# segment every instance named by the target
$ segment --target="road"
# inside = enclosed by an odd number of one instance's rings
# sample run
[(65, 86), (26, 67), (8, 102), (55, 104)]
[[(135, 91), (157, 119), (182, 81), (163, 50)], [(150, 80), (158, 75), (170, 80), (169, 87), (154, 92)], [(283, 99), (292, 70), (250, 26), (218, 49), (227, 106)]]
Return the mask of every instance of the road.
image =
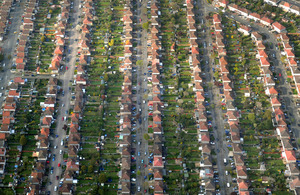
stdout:
[[(15, 6), (16, 8), (17, 9), (10, 11), (10, 15), (13, 19), (9, 21), (12, 23), (7, 25), (10, 29), (7, 35), (4, 36), (4, 40), (2, 41), (0, 45), (2, 48), (3, 53), (5, 56), (4, 60), (2, 64), (6, 64), (3, 68), (3, 72), (0, 71), (0, 79), (1, 77), (0, 87), (6, 87), (8, 83), (11, 79), (13, 75), (10, 70), (13, 63), (13, 58), (20, 29), (20, 27), (22, 23), (21, 19), (24, 12), (25, 5), (24, 0), (20, 0), (20, 2), (17, 2)], [(0, 99), (0, 103), (2, 104), (3, 100), (3, 95)], [(4, 91), (0, 89), (0, 93), (4, 93)], [(9, 59), (8, 57), (10, 54), (11, 58)], [(13, 32), (17, 32), (16, 34)], [(20, 7), (17, 6), (20, 5)]]
[(300, 7), (300, 3), (299, 0), (283, 0), (293, 5), (296, 5)]
[[(281, 61), (281, 57), (280, 50), (277, 49), (278, 42), (274, 34), (267, 27), (263, 27), (244, 18), (226, 11), (224, 15), (235, 20), (240, 23), (247, 26), (250, 25), (254, 31), (258, 31), (261, 34), (265, 35), (266, 39), (264, 41), (271, 45), (271, 48), (269, 48), (268, 53), (270, 59), (274, 64), (275, 68), (274, 72), (278, 74), (281, 73), (282, 77), (279, 79), (280, 83), (276, 87), (281, 91), (279, 98), (282, 98), (281, 103), (283, 103), (287, 106), (283, 110), (288, 113), (288, 116), (294, 120), (290, 120), (292, 133), (295, 138), (298, 139), (300, 138), (300, 130), (298, 126), (300, 119), (297, 107), (293, 97), (291, 88), (290, 84), (286, 84), (287, 78), (286, 70), (284, 65)], [(214, 7), (206, 3), (205, 4), (205, 8), (207, 11), (214, 12)], [(299, 6), (300, 4), (290, 0), (288, 2), (296, 4)], [(275, 58), (272, 57), (273, 54), (275, 54)]]
[[(49, 174), (49, 178), (48, 182), (52, 182), (52, 184), (47, 186), (47, 191), (50, 191), (50, 194), (58, 194), (58, 192), (54, 192), (54, 188), (55, 186), (59, 187), (59, 181), (62, 176), (62, 168), (58, 167), (58, 163), (63, 164), (63, 154), (60, 155), (60, 150), (65, 151), (64, 145), (61, 145), (61, 140), (66, 137), (66, 132), (62, 128), (68, 122), (62, 121), (62, 117), (69, 115), (64, 112), (69, 111), (70, 107), (71, 92), (69, 89), (70, 84), (69, 80), (72, 80), (73, 78), (75, 67), (76, 58), (77, 50), (77, 44), (78, 42), (74, 39), (78, 39), (80, 32), (74, 29), (69, 29), (69, 48), (71, 48), (71, 53), (66, 55), (66, 58), (69, 58), (69, 63), (68, 70), (62, 73), (59, 78), (62, 82), (62, 88), (65, 95), (59, 97), (58, 106), (59, 104), (58, 110), (58, 114), (56, 122), (56, 128), (54, 134), (58, 135), (58, 138), (52, 138), (50, 150), (52, 154), (56, 155), (55, 161), (53, 161), (51, 156), (50, 167), (54, 167), (54, 171), (53, 174)], [(74, 0), (74, 11), (72, 15), (72, 12), (70, 18), (73, 22), (75, 27), (78, 22), (78, 16), (81, 15), (81, 10), (78, 9), (80, 2), (79, 0)], [(59, 180), (56, 180), (56, 176), (59, 176)], [(57, 146), (56, 150), (53, 146)], [(64, 105), (64, 107), (61, 106)]]
[[(296, 104), (293, 97), (291, 88), (290, 84), (286, 84), (287, 79), (287, 75), (286, 71), (285, 66), (281, 61), (281, 56), (280, 51), (275, 47), (279, 44), (275, 36), (268, 28), (264, 27), (261, 26), (256, 23), (252, 23), (245, 19), (236, 15), (226, 12), (225, 13), (226, 15), (231, 18), (239, 22), (240, 23), (248, 26), (249, 24), (253, 29), (253, 30), (257, 31), (261, 34), (265, 35), (266, 39), (264, 41), (268, 43), (270, 45), (271, 43), (271, 48), (269, 48), (268, 53), (270, 59), (274, 64), (275, 68), (274, 72), (278, 74), (281, 73), (282, 77), (279, 77), (279, 81), (280, 81), (279, 85), (275, 86), (281, 91), (279, 98), (281, 98), (284, 100), (280, 102), (286, 104), (286, 108), (282, 110), (288, 113), (289, 117), (294, 119), (295, 120), (289, 122), (291, 122), (291, 128), (294, 135), (298, 140), (300, 137), (300, 130), (298, 126), (299, 121), (300, 123), (300, 118)], [(276, 58), (271, 58), (274, 53)]]
[[(214, 130), (213, 133), (215, 140), (215, 149), (217, 160), (216, 158), (220, 190), (219, 192), (223, 195), (232, 193), (226, 186), (226, 182), (231, 181), (231, 178), (226, 177), (225, 173), (224, 158), (228, 157), (228, 151), (226, 142), (225, 138), (224, 123), (220, 101), (219, 95), (219, 90), (217, 86), (213, 85), (207, 91), (209, 97), (211, 101), (210, 104), (214, 104), (215, 106), (211, 108), (212, 124)], [(202, 58), (204, 62), (208, 65), (208, 67), (204, 66), (204, 70), (201, 71), (205, 73), (206, 83), (213, 83), (213, 73), (212, 68), (216, 68), (213, 60), (210, 59), (210, 51), (213, 49), (211, 45), (212, 43), (211, 35), (209, 30), (205, 30), (204, 33), (201, 28), (201, 35), (198, 34), (198, 38), (200, 35), (201, 37), (202, 46), (204, 42), (206, 46), (203, 50), (203, 54)], [(205, 17), (209, 15), (207, 14), (214, 9), (209, 7), (202, 6), (206, 4), (206, 0), (202, 1), (203, 0), (198, 0), (197, 3), (198, 10), (204, 14), (200, 14), (197, 12), (198, 16), (196, 18), (199, 22), (203, 20), (204, 21), (204, 25), (206, 28), (206, 22)], [(209, 10), (209, 12), (206, 11)]]
[[(144, 176), (148, 176), (148, 157), (149, 153), (148, 148), (148, 142), (143, 137), (144, 134), (148, 133), (148, 108), (147, 101), (146, 97), (148, 93), (147, 82), (147, 76), (143, 74), (147, 72), (147, 67), (148, 63), (147, 58), (147, 31), (143, 29), (136, 31), (137, 37), (137, 60), (142, 60), (142, 65), (138, 66), (136, 74), (137, 82), (137, 105), (136, 103), (137, 111), (140, 113), (141, 123), (140, 125), (137, 119), (137, 130), (136, 139), (139, 144), (140, 141), (140, 145), (136, 143), (136, 163), (137, 171), (140, 170), (141, 174), (137, 175), (136, 182), (136, 192), (138, 187), (140, 187), (142, 193), (146, 189), (148, 192), (147, 188), (144, 188)], [(147, 22), (147, 18), (143, 11), (146, 7), (146, 1), (137, 1), (136, 21), (137, 25)], [(143, 163), (140, 162), (143, 160)], [(147, 165), (147, 167), (143, 166)]]

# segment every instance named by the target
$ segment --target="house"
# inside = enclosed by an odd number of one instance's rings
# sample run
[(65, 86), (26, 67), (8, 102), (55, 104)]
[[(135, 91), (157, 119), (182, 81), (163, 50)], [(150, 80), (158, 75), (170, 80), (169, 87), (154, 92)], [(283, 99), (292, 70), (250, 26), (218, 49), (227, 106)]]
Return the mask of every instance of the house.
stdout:
[(237, 12), (239, 8), (238, 5), (234, 4), (230, 4), (229, 6), (228, 4), (228, 9), (233, 12)]
[(214, 175), (213, 169), (210, 167), (204, 167), (200, 169), (200, 178), (203, 179), (212, 179)]
[(267, 87), (266, 90), (266, 95), (273, 96), (277, 96), (278, 94), (277, 90), (273, 87), (269, 87), (271, 88)]
[(244, 166), (244, 163), (243, 156), (238, 154), (234, 154), (233, 156), (234, 160), (236, 166)]
[(222, 32), (222, 28), (221, 24), (217, 23), (215, 25), (215, 32)]
[(288, 34), (282, 33), (281, 32), (280, 37), (281, 41), (284, 42), (289, 42), (289, 37), (286, 35)]
[(300, 15), (300, 7), (296, 5), (292, 5), (291, 9), (290, 7), (290, 12), (296, 14), (296, 15)]
[(242, 154), (243, 152), (241, 146), (241, 144), (235, 143), (232, 144), (233, 152), (235, 154)]
[(163, 174), (161, 169), (154, 169), (153, 173), (154, 171), (154, 180), (157, 181), (162, 181), (163, 179)]
[(212, 167), (213, 164), (212, 163), (211, 155), (203, 154), (200, 161), (200, 167)]
[(260, 57), (260, 65), (263, 67), (269, 67), (270, 65), (270, 64), (267, 58), (263, 57)]
[(203, 154), (205, 154), (210, 155), (211, 153), (211, 148), (210, 144), (201, 144), (201, 150)]
[(222, 7), (226, 8), (229, 3), (229, 1), (227, 0), (218, 0), (217, 5), (218, 3), (220, 7)]
[(297, 159), (296, 160), (296, 155), (294, 150), (286, 150), (282, 151), (282, 156), (286, 162), (287, 163), (295, 163)]
[(54, 52), (54, 54), (59, 55), (63, 55), (64, 51), (63, 47), (61, 46), (57, 46)]
[[(89, 26), (93, 25), (93, 22), (87, 17), (85, 17), (83, 21), (84, 26), (85, 25), (89, 25)], [(129, 17), (129, 19), (130, 19), (130, 18)]]
[(239, 117), (239, 113), (236, 111), (227, 111), (226, 115), (227, 115), (229, 121), (237, 121)]
[(291, 190), (295, 190), (296, 188), (300, 188), (300, 180), (298, 176), (293, 178), (292, 177), (292, 181), (290, 181), (289, 185)]
[(249, 17), (249, 14), (252, 13), (248, 10), (244, 8), (239, 8), (238, 10), (238, 14), (239, 12), (242, 16)]
[(275, 86), (275, 81), (270, 77), (265, 76), (264, 78), (264, 82), (265, 86)]
[(244, 25), (240, 25), (240, 28), (239, 26), (238, 31), (242, 33), (247, 36), (251, 34), (250, 33), (252, 29), (249, 27)]
[(289, 66), (296, 67), (297, 66), (297, 62), (296, 62), (295, 58), (288, 58), (288, 60)]
[(84, 76), (83, 74), (77, 74), (76, 77), (76, 83), (79, 84), (86, 85), (87, 81)]
[(34, 171), (31, 173), (31, 174), (29, 179), (31, 184), (41, 184), (42, 182), (43, 177), (43, 173), (38, 172)]
[(25, 84), (25, 80), (20, 77), (15, 77), (14, 80), (15, 83), (20, 83), (18, 84), (24, 85)]
[(255, 21), (260, 21), (261, 17), (260, 15), (254, 12), (250, 14), (249, 15), (249, 19), (253, 19)]
[(273, 20), (269, 19), (269, 18), (265, 16), (261, 18), (260, 21), (261, 23), (267, 26), (271, 26), (271, 25), (273, 22)]
[[(153, 147), (153, 155), (158, 157), (162, 157), (162, 144), (156, 143)], [(158, 135), (157, 133), (156, 136)]]
[(286, 28), (278, 22), (274, 22), (272, 25), (272, 28), (278, 33), (282, 33), (286, 31)]
[(160, 157), (154, 156), (153, 163), (153, 167), (162, 168), (164, 167), (164, 163), (162, 157)]
[[(197, 129), (202, 132), (207, 132), (208, 130), (208, 128), (206, 120), (205, 121), (203, 120), (207, 117), (203, 114), (200, 116), (199, 117), (199, 124), (197, 125)], [(208, 143), (209, 141), (209, 135), (207, 138), (204, 134), (203, 137), (202, 137), (201, 135), (201, 140), (203, 139), (202, 143)], [(202, 118), (200, 121), (200, 117)]]
[(227, 52), (225, 48), (218, 47), (218, 56), (219, 58), (223, 57), (227, 55)]
[(242, 191), (248, 191), (249, 185), (246, 181), (242, 179), (239, 179), (237, 180), (240, 193)]
[(260, 58), (267, 58), (268, 56), (266, 52), (264, 51), (266, 50), (258, 50), (258, 54), (257, 57)]
[(278, 97), (274, 97), (272, 98), (271, 99), (271, 103), (273, 107), (280, 107), (281, 105), (281, 104), (277, 98)]
[(199, 102), (203, 102), (205, 99), (204, 95), (203, 97), (203, 92), (198, 91), (197, 93), (196, 91), (196, 101)]
[(21, 93), (14, 89), (15, 90), (10, 89), (12, 90), (9, 90), (8, 97), (20, 98), (20, 95)]
[(285, 175), (288, 176), (299, 176), (300, 172), (298, 167), (297, 164), (293, 163), (289, 163), (291, 164), (286, 164), (286, 168), (287, 168), (285, 171)]
[(284, 138), (280, 140), (282, 141), (281, 142), (282, 150), (293, 150), (293, 146), (290, 141), (290, 139), (286, 139)]
[(199, 137), (199, 141), (203, 144), (209, 144), (210, 140), (210, 137), (208, 132), (206, 131), (204, 132), (199, 133), (201, 134), (197, 134), (201, 137)]
[(122, 182), (122, 191), (121, 189), (122, 194), (130, 194), (130, 182)]
[(284, 42), (282, 43), (284, 48), (284, 49), (288, 50), (292, 50), (294, 48), (288, 43), (290, 42)]
[(211, 179), (206, 179), (205, 181), (204, 179), (205, 185), (205, 190), (208, 191), (213, 191), (214, 193), (215, 189), (215, 184), (213, 180)]
[(154, 194), (162, 194), (164, 192), (163, 181), (155, 181), (154, 184)]
[(247, 179), (248, 177), (246, 170), (246, 166), (236, 166), (237, 178), (238, 179)]
[(214, 14), (213, 17), (213, 23), (214, 25), (218, 23), (219, 24), (221, 24), (221, 19), (219, 15), (220, 14)]
[(276, 130), (277, 134), (280, 138), (281, 139), (290, 139), (290, 135), (287, 129), (287, 127), (276, 127)]
[(123, 170), (122, 169), (121, 174), (120, 176), (122, 181), (125, 182), (130, 182), (130, 171), (128, 170)]
[(72, 184), (68, 183), (63, 183), (61, 187), (60, 186), (59, 191), (62, 193), (60, 194), (67, 195), (72, 195), (73, 193), (72, 188)]
[(262, 37), (259, 33), (255, 31), (256, 32), (252, 32), (251, 34), (251, 38), (256, 41), (262, 41)]
[(283, 11), (288, 12), (290, 11), (291, 4), (285, 1), (281, 1), (278, 6), (279, 7), (283, 9)]
[(286, 49), (284, 50), (287, 58), (295, 58), (295, 56), (294, 52), (290, 49)]
[(277, 6), (276, 7), (278, 6), (278, 2), (281, 0), (264, 0), (264, 2), (273, 6)]

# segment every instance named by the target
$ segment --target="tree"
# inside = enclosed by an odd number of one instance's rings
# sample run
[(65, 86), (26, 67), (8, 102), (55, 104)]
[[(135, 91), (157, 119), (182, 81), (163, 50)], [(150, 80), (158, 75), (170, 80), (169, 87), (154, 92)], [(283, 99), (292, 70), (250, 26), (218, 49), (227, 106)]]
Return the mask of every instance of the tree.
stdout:
[(105, 173), (101, 173), (99, 176), (98, 181), (100, 183), (105, 183), (107, 181), (106, 174)]
[(4, 60), (4, 55), (2, 54), (0, 54), (0, 62)]
[(145, 140), (149, 140), (150, 138), (150, 137), (146, 132), (143, 137), (144, 137)]
[(150, 23), (146, 22), (142, 24), (142, 28), (146, 30), (148, 30), (149, 26), (149, 24)]
[(109, 41), (109, 45), (111, 48), (114, 44), (114, 39), (111, 39), (110, 43)]
[(41, 42), (44, 42), (45, 40), (45, 36), (42, 36), (41, 38)]
[(82, 165), (84, 166), (81, 166), (81, 170), (85, 173), (87, 169), (86, 165)]
[(106, 83), (109, 79), (109, 78), (108, 74), (105, 74), (104, 77), (104, 81), (106, 81)]
[(136, 65), (141, 66), (143, 65), (143, 60), (138, 60), (136, 63)]
[(255, 120), (255, 114), (254, 113), (250, 113), (249, 115), (248, 113), (248, 119), (252, 122), (256, 121)]
[(27, 141), (27, 137), (26, 139), (25, 135), (22, 135), (20, 139), (20, 143), (22, 146), (26, 145)]
[(92, 173), (93, 171), (93, 165), (89, 165), (88, 168), (88, 173)]

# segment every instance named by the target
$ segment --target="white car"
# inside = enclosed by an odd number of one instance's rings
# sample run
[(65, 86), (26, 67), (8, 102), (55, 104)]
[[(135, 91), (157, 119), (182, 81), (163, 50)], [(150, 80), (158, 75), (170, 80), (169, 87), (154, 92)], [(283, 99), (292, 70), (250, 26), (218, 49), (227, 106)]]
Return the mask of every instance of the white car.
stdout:
[(139, 185), (138, 187), (138, 192), (142, 191), (141, 190), (141, 187)]

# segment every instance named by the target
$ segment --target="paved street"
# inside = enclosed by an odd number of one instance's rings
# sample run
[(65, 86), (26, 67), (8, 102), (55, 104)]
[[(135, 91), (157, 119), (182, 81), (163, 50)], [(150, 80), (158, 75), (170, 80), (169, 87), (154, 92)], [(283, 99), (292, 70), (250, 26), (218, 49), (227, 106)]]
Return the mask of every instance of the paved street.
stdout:
[[(15, 4), (15, 10), (12, 10), (10, 14), (11, 18), (11, 24), (7, 24), (10, 29), (8, 32), (8, 34), (4, 36), (4, 40), (1, 42), (0, 46), (2, 47), (2, 51), (5, 57), (4, 62), (1, 64), (1, 68), (5, 63), (5, 67), (3, 67), (3, 72), (0, 72), (0, 79), (1, 77), (0, 87), (4, 87), (5, 90), (5, 88), (10, 80), (11, 80), (12, 74), (10, 70), (13, 63), (14, 50), (15, 50), (19, 32), (20, 32), (20, 26), (22, 23), (21, 21), (22, 17), (21, 17), (24, 12), (25, 2), (24, 0), (19, 1), (21, 2)], [(2, 105), (3, 101), (3, 97), (4, 96), (0, 97), (0, 102)], [(4, 90), (0, 90), (0, 93), (4, 94)], [(8, 58), (8, 56), (11, 56), (11, 59)]]
[[(66, 138), (66, 132), (62, 128), (68, 122), (61, 120), (65, 116), (69, 117), (69, 112), (67, 115), (65, 111), (69, 111), (70, 107), (71, 91), (68, 89), (71, 85), (70, 80), (74, 81), (73, 80), (73, 76), (75, 68), (76, 57), (77, 51), (77, 44), (78, 42), (74, 39), (78, 39), (80, 33), (75, 28), (70, 31), (69, 36), (69, 48), (72, 48), (71, 53), (66, 55), (66, 58), (69, 58), (69, 63), (67, 64), (68, 70), (62, 73), (59, 78), (63, 82), (62, 88), (64, 92), (64, 96), (60, 95), (58, 103), (59, 107), (58, 108), (58, 114), (56, 122), (56, 128), (54, 134), (59, 136), (57, 138), (53, 137), (52, 140), (50, 149), (52, 156), (51, 155), (50, 167), (54, 167), (53, 175), (49, 173), (49, 179), (48, 181), (53, 183), (51, 185), (47, 184), (47, 191), (49, 191), (53, 194), (58, 194), (58, 192), (54, 192), (54, 188), (55, 186), (59, 187), (59, 181), (62, 175), (62, 168), (57, 166), (59, 162), (63, 166), (63, 154), (60, 154), (60, 150), (64, 151), (65, 149), (64, 144), (65, 146), (65, 140), (63, 145), (61, 145), (61, 140)], [(74, 0), (74, 9), (73, 18), (71, 14), (71, 20), (76, 19), (73, 23), (75, 27), (78, 22), (79, 20), (78, 18), (81, 14), (81, 10), (78, 9), (80, 2), (79, 0)], [(52, 161), (54, 153), (55, 155), (55, 161)], [(56, 176), (59, 176), (59, 180), (56, 179)], [(57, 146), (56, 150), (53, 146)]]
[[(275, 67), (275, 73), (279, 74), (280, 72), (282, 76), (281, 78), (279, 77), (280, 84), (278, 85), (281, 92), (278, 98), (282, 98), (286, 107), (286, 109), (282, 109), (287, 111), (290, 119), (294, 118), (294, 120), (291, 124), (291, 128), (296, 138), (300, 138), (300, 130), (298, 126), (299, 121), (300, 123), (300, 118), (299, 116), (297, 107), (292, 94), (291, 87), (290, 85), (285, 83), (287, 80), (287, 76), (286, 72), (285, 67), (281, 61), (281, 56), (280, 51), (281, 50), (277, 49), (278, 42), (275, 36), (268, 28), (264, 27), (261, 26), (256, 23), (251, 23), (247, 20), (240, 17), (226, 12), (225, 14), (229, 17), (234, 19), (242, 24), (247, 25), (251, 25), (252, 28), (262, 34), (266, 36), (266, 38), (265, 42), (271, 44), (272, 49), (269, 50), (269, 56), (271, 60), (274, 63)], [(274, 54), (275, 54), (275, 58), (270, 57)], [(283, 101), (280, 102), (283, 103)]]
[(299, 0), (283, 0), (291, 4), (296, 5), (300, 7), (300, 3)]
[[(137, 47), (137, 60), (142, 60), (142, 65), (138, 65), (136, 74), (137, 82), (137, 93), (136, 98), (137, 96), (136, 112), (140, 113), (141, 125), (137, 119), (136, 148), (136, 154), (135, 152), (136, 160), (136, 165), (137, 169), (136, 171), (140, 170), (141, 174), (137, 175), (136, 182), (136, 191), (140, 187), (142, 193), (145, 190), (144, 185), (144, 180), (145, 182), (144, 176), (148, 176), (148, 158), (147, 158), (149, 154), (148, 149), (148, 143), (143, 137), (145, 133), (148, 133), (148, 107), (146, 98), (148, 93), (147, 84), (147, 76), (143, 74), (148, 72), (147, 71), (147, 31), (143, 29), (143, 30), (136, 31), (138, 44)], [(141, 24), (147, 21), (146, 14), (142, 13), (146, 6), (147, 1), (137, 1), (137, 10), (136, 14), (137, 24)], [(140, 145), (138, 144), (140, 141)], [(147, 167), (145, 168), (145, 164)]]
[[(229, 178), (225, 174), (224, 158), (227, 158), (228, 154), (228, 151), (225, 138), (224, 124), (222, 114), (222, 112), (219, 95), (219, 89), (216, 85), (211, 85), (207, 91), (209, 99), (211, 100), (210, 105), (214, 105), (211, 110), (211, 115), (213, 119), (212, 124), (214, 130), (213, 133), (215, 140), (215, 151), (217, 155), (217, 168), (219, 177), (220, 193), (225, 195), (231, 192), (226, 186), (226, 182), (231, 182), (231, 178)], [(213, 83), (213, 73), (212, 68), (216, 68), (213, 61), (210, 58), (211, 50), (213, 49), (211, 45), (212, 43), (211, 36), (208, 29), (203, 32), (202, 29), (197, 31), (202, 33), (197, 35), (201, 40), (202, 45), (206, 45), (204, 48), (204, 54), (202, 58), (204, 62), (208, 66), (203, 66), (204, 70), (201, 71), (205, 73), (206, 83)], [(199, 16), (197, 17), (198, 21), (203, 21), (206, 28), (206, 23), (205, 18), (208, 14), (207, 10), (214, 11), (205, 8), (206, 1), (198, 0), (197, 2), (197, 6), (200, 12)]]

